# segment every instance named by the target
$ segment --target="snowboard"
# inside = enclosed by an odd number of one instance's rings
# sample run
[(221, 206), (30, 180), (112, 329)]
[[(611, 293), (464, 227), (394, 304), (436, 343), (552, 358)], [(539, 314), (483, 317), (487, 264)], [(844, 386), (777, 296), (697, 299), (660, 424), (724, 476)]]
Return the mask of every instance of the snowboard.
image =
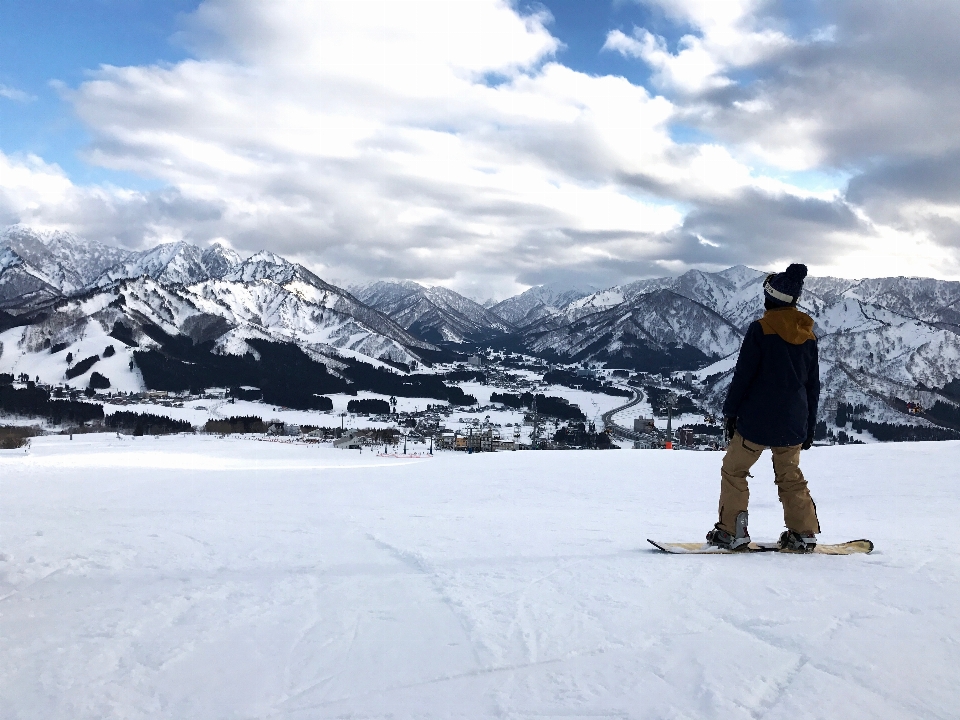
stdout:
[(812, 553), (801, 553), (797, 551), (785, 550), (780, 550), (776, 542), (767, 543), (751, 542), (745, 549), (729, 550), (709, 545), (705, 543), (678, 543), (660, 542), (648, 539), (648, 542), (661, 551), (672, 554), (747, 554), (763, 552), (779, 552), (787, 554), (818, 554), (833, 555), (868, 554), (873, 551), (874, 545), (871, 541), (864, 539), (855, 540), (836, 544), (818, 544)]

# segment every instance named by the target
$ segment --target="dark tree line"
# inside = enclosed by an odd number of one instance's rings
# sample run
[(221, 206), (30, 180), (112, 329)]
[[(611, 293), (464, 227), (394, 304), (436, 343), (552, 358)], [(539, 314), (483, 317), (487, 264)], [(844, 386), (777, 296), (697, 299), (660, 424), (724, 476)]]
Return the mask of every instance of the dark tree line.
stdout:
[(826, 421), (821, 420), (816, 423), (815, 427), (814, 436), (814, 440), (825, 440), (828, 436), (828, 430)]
[(491, 393), (491, 402), (498, 403), (517, 409), (531, 409), (535, 397), (538, 414), (556, 418), (561, 420), (580, 421), (585, 421), (586, 417), (577, 405), (569, 403), (566, 399), (554, 396), (548, 396), (526, 392), (519, 395), (508, 393)]
[(104, 419), (103, 406), (99, 404), (68, 400), (51, 399), (49, 392), (30, 383), (27, 388), (17, 389), (8, 384), (0, 384), (0, 410), (13, 414), (46, 418), (57, 425), (65, 422), (80, 423)]
[(857, 418), (852, 421), (854, 430), (868, 430), (878, 441), (895, 441), (899, 442), (908, 441), (939, 441), (960, 439), (960, 432), (945, 428), (925, 427), (874, 422), (865, 419)]
[(927, 415), (937, 423), (960, 430), (960, 407), (938, 400), (928, 412)]
[[(678, 433), (682, 428), (691, 430), (694, 434), (701, 435), (715, 436), (718, 437), (723, 434), (723, 428), (717, 425), (709, 425), (702, 423), (688, 423), (677, 429)], [(826, 435), (824, 429), (824, 438)]]
[(847, 423), (868, 410), (867, 406), (862, 404), (850, 404), (840, 402), (837, 406), (837, 412), (835, 420), (835, 424), (839, 427), (844, 427)]
[(257, 401), (262, 399), (262, 392), (260, 388), (256, 387), (242, 387), (234, 386), (229, 389), (228, 395), (236, 399), (248, 401)]
[(119, 321), (116, 321), (111, 331), (110, 336), (118, 340), (131, 347), (136, 347), (138, 344), (134, 338), (132, 330)]
[(940, 389), (941, 394), (945, 395), (949, 398), (953, 398), (955, 400), (960, 400), (960, 377), (953, 379), (941, 388)]
[(111, 429), (129, 431), (135, 436), (171, 434), (185, 432), (193, 432), (193, 426), (187, 421), (173, 419), (167, 416), (134, 412), (120, 411), (107, 416), (104, 420), (104, 426)]
[(134, 352), (134, 357), (148, 388), (178, 392), (208, 387), (231, 387), (250, 386), (259, 388), (264, 402), (299, 409), (330, 409), (325, 406), (329, 399), (320, 396), (332, 393), (356, 394), (357, 390), (368, 390), (387, 395), (436, 398), (460, 405), (476, 404), (476, 399), (466, 394), (458, 387), (445, 385), (442, 378), (434, 375), (404, 374), (394, 373), (351, 359), (344, 360), (347, 366), (342, 372), (346, 379), (329, 373), (325, 365), (314, 360), (296, 345), (256, 339), (246, 340), (259, 357), (250, 352), (242, 356), (215, 354), (212, 341), (195, 345), (188, 337), (168, 335), (157, 326), (143, 327), (145, 333), (160, 344), (162, 348)]
[[(938, 400), (924, 413), (925, 417), (940, 425), (956, 430), (960, 430), (960, 408), (950, 403)], [(855, 430), (868, 429), (867, 424), (878, 425), (888, 425), (884, 423), (870, 423), (866, 420), (859, 417), (868, 410), (867, 405), (857, 404), (838, 403), (836, 419), (836, 425), (841, 428), (851, 421)], [(887, 429), (881, 429), (880, 432), (887, 435), (896, 436), (913, 433), (915, 426), (890, 424), (888, 428), (909, 428), (909, 431), (898, 431)]]
[(66, 370), (65, 375), (68, 380), (79, 376), (83, 374), (101, 359), (99, 355), (94, 355), (77, 362), (76, 364)]
[(425, 374), (414, 374), (404, 375), (388, 372), (359, 361), (349, 361), (348, 367), (342, 372), (354, 383), (353, 390), (368, 390), (378, 394), (405, 397), (421, 397), (445, 400), (454, 405), (473, 405), (477, 403), (476, 398), (467, 394), (457, 386), (444, 384), (442, 376)]
[(613, 339), (610, 333), (606, 333), (571, 358), (549, 350), (540, 353), (542, 358), (558, 363), (579, 362), (587, 359), (603, 363), (608, 367), (627, 368), (640, 372), (657, 372), (666, 373), (671, 371), (705, 367), (719, 358), (707, 355), (695, 347), (685, 344), (673, 347), (659, 347), (649, 345), (645, 339), (629, 334), (624, 334), (619, 340), (619, 350), (611, 353), (608, 349)]
[(358, 414), (389, 414), (391, 410), (390, 405), (387, 401), (380, 399), (359, 399), (348, 401), (347, 408), (347, 412)]
[(235, 416), (225, 419), (212, 419), (207, 421), (204, 427), (205, 432), (224, 434), (243, 433), (265, 433), (267, 430), (267, 426), (260, 417), (252, 416)]
[(345, 381), (328, 373), (324, 365), (314, 361), (297, 346), (251, 339), (247, 342), (256, 350), (259, 358), (249, 352), (242, 356), (214, 354), (212, 342), (195, 345), (188, 338), (167, 336), (160, 328), (151, 327), (148, 334), (163, 345), (161, 350), (134, 351), (134, 358), (147, 386), (152, 389), (179, 392), (217, 386), (235, 387), (246, 386), (258, 387), (263, 402), (299, 409), (321, 409), (320, 394), (334, 392), (347, 392), (348, 387)]

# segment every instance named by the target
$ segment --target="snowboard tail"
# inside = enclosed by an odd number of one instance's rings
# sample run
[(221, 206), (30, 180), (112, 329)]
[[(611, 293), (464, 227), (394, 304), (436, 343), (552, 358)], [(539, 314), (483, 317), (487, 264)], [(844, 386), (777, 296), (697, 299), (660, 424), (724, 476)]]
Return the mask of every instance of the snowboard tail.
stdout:
[(801, 553), (797, 551), (785, 550), (780, 550), (777, 543), (764, 543), (752, 542), (743, 548), (732, 550), (721, 548), (704, 543), (689, 543), (661, 542), (648, 539), (648, 542), (659, 550), (671, 554), (748, 554), (760, 552), (778, 552), (794, 554), (817, 554), (834, 555), (867, 554), (873, 551), (874, 545), (872, 541), (864, 539), (855, 540), (836, 544), (818, 544), (811, 553)]

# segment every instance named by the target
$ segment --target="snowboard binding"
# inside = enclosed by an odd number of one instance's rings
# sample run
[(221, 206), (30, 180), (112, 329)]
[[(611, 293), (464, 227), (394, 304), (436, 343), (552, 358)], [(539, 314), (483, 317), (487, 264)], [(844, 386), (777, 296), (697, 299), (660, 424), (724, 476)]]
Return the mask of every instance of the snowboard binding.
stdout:
[(801, 553), (806, 553), (813, 552), (817, 546), (816, 536), (812, 533), (802, 533), (790, 530), (785, 530), (781, 535), (778, 542), (778, 547), (782, 551)]
[(727, 550), (747, 550), (751, 540), (747, 527), (748, 519), (748, 515), (747, 511), (742, 511), (737, 516), (735, 523), (735, 533), (732, 534), (722, 529), (717, 525), (707, 533), (706, 538), (708, 544)]

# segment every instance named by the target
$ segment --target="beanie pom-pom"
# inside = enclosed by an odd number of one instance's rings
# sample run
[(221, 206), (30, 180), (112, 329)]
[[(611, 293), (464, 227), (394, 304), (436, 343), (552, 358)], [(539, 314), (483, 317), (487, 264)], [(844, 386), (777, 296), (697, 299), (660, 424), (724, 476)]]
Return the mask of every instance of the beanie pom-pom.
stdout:
[(807, 275), (807, 267), (803, 264), (792, 264), (785, 270), (785, 274), (793, 283), (802, 283)]

